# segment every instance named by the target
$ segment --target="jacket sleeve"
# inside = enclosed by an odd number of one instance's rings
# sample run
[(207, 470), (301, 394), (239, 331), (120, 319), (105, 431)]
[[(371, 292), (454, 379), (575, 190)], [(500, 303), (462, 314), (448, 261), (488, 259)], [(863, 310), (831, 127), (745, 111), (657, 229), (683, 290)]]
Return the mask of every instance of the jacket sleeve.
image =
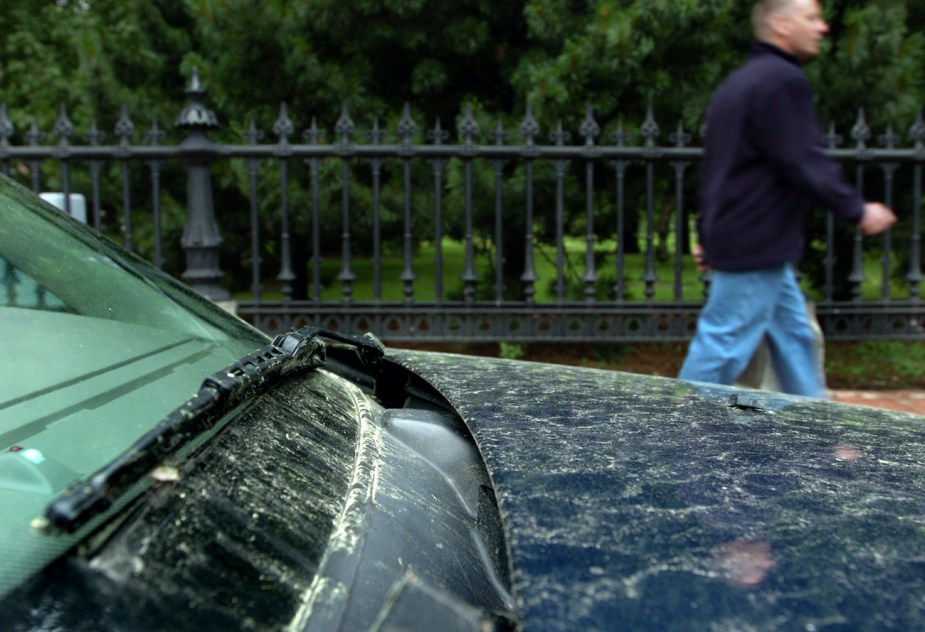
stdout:
[(822, 131), (813, 105), (811, 88), (807, 79), (800, 73), (772, 86), (764, 94), (757, 109), (764, 128), (759, 140), (774, 169), (786, 183), (801, 190), (813, 201), (853, 224), (857, 224), (863, 216), (864, 200), (856, 189), (847, 179), (839, 164), (827, 155)]

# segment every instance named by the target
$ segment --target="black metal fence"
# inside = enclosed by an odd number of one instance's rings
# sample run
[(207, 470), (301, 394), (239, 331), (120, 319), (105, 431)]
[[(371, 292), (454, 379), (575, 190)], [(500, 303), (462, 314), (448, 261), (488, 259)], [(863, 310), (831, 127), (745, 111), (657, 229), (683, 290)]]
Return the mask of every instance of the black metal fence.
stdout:
[[(263, 135), (252, 121), (241, 144), (216, 143), (206, 133), (219, 127), (215, 115), (203, 105), (204, 89), (195, 72), (187, 91), (191, 101), (174, 123), (185, 137), (171, 145), (155, 122), (145, 134), (145, 144), (134, 144), (135, 127), (125, 110), (115, 126), (116, 144), (106, 144), (93, 122), (80, 145), (72, 143), (75, 132), (64, 107), (52, 132), (58, 142), (48, 144), (35, 125), (18, 136), (4, 105), (0, 110), (0, 169), (42, 191), (48, 179), (59, 185), (68, 212), (75, 180), (85, 183), (89, 222), (107, 233), (106, 208), (118, 221), (125, 246), (136, 250), (137, 179), (147, 180), (151, 197), (142, 205), (149, 243), (143, 253), (160, 266), (173, 243), (164, 243), (162, 171), (182, 166), (186, 213), (180, 243), (187, 267), (180, 277), (210, 299), (231, 302), (240, 315), (271, 334), (310, 323), (348, 332), (372, 331), (387, 341), (575, 341), (686, 340), (691, 336), (710, 278), (693, 270), (686, 249), (700, 147), (690, 145), (692, 136), (679, 127), (665, 143), (651, 111), (633, 136), (621, 127), (604, 135), (589, 108), (578, 128), (578, 143), (560, 126), (544, 136), (529, 109), (515, 133), (498, 126), (485, 134), (470, 109), (461, 117), (454, 142), (440, 126), (421, 131), (407, 108), (389, 135), (374, 122), (363, 139), (345, 106), (329, 143), (313, 120), (299, 143), (290, 142), (296, 130), (283, 105), (273, 128), (275, 142), (261, 143)], [(852, 133), (854, 148), (841, 148), (834, 132), (829, 133), (831, 151), (862, 186), (872, 189), (902, 216), (894, 233), (868, 240), (852, 229), (846, 239), (829, 216), (812, 245), (818, 264), (812, 274), (817, 314), (828, 339), (925, 338), (920, 286), (922, 164), (925, 159), (925, 128), (920, 117), (909, 130), (907, 146), (889, 129), (872, 148), (862, 110)], [(215, 212), (214, 181), (219, 164), (223, 174), (238, 173), (244, 194)], [(221, 224), (247, 227), (249, 252), (222, 239)], [(239, 291), (222, 266), (244, 260), (250, 277)], [(273, 197), (273, 253), (266, 252), (266, 200)], [(121, 199), (104, 199), (105, 178), (119, 173)], [(267, 164), (272, 165), (275, 191), (267, 192)], [(291, 175), (289, 165), (301, 165), (302, 174)], [(302, 193), (291, 203), (291, 191)]]

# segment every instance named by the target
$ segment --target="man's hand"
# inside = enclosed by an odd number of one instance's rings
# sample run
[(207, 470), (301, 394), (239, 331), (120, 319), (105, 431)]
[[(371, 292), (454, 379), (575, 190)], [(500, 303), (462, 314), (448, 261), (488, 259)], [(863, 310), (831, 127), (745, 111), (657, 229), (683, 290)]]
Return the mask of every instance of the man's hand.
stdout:
[(696, 263), (698, 270), (703, 271), (708, 267), (708, 263), (704, 257), (702, 244), (696, 243), (692, 248), (692, 254)]
[(880, 203), (866, 203), (864, 206), (864, 214), (857, 226), (863, 235), (867, 236), (876, 235), (884, 232), (890, 228), (897, 220), (896, 216), (891, 209)]

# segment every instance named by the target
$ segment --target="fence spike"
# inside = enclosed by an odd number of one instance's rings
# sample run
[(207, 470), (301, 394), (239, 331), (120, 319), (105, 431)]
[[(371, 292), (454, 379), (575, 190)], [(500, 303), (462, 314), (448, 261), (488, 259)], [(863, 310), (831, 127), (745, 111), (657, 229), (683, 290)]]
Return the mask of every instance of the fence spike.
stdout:
[(73, 135), (74, 129), (73, 125), (69, 119), (67, 113), (66, 106), (62, 102), (59, 112), (59, 116), (53, 128), (53, 132), (59, 139), (60, 144), (67, 145), (71, 136)]
[(520, 132), (526, 145), (533, 146), (535, 137), (539, 134), (540, 130), (539, 126), (533, 115), (532, 106), (528, 103), (526, 107), (525, 117), (520, 127)]
[(479, 127), (473, 115), (471, 103), (467, 103), (465, 109), (465, 114), (459, 126), (459, 131), (462, 137), (463, 143), (468, 146), (474, 144), (474, 139), (480, 132)]
[(891, 122), (885, 133), (879, 136), (879, 141), (881, 145), (888, 149), (896, 149), (896, 144), (899, 139), (895, 133)]
[(865, 110), (863, 107), (859, 109), (858, 116), (855, 124), (852, 128), (851, 135), (856, 142), (857, 149), (862, 149), (866, 148), (866, 142), (870, 135), (870, 129), (867, 124), (865, 118)]
[(90, 124), (90, 128), (84, 136), (85, 141), (92, 146), (96, 146), (102, 143), (105, 138), (105, 133), (98, 129), (96, 118), (92, 118)]
[(922, 110), (920, 109), (916, 113), (916, 118), (913, 124), (910, 128), (909, 133), (910, 139), (914, 141), (916, 149), (921, 149), (924, 141), (925, 141), (925, 123), (923, 123), (923, 117)]
[(563, 129), (562, 123), (561, 119), (558, 119), (556, 129), (549, 134), (549, 139), (558, 146), (562, 146), (567, 142), (571, 140), (571, 133)]
[(248, 144), (255, 145), (262, 139), (264, 135), (263, 132), (256, 127), (255, 117), (252, 113), (249, 117), (249, 125), (247, 130), (242, 133), (242, 135), (248, 142)]
[(8, 146), (10, 138), (12, 138), (14, 132), (14, 128), (12, 123), (8, 116), (7, 107), (6, 103), (2, 103), (0, 106), (0, 146)]
[(158, 123), (156, 118), (154, 118), (150, 129), (145, 134), (146, 139), (150, 145), (155, 146), (159, 145), (161, 140), (167, 136), (165, 132), (159, 128)]
[(683, 121), (679, 121), (677, 128), (675, 133), (671, 134), (670, 141), (674, 143), (677, 148), (682, 148), (686, 147), (686, 143), (691, 140), (691, 135), (686, 133), (683, 126)]
[(315, 145), (319, 144), (323, 136), (323, 131), (318, 128), (316, 119), (313, 115), (311, 122), (311, 127), (303, 132), (303, 138), (309, 141), (309, 143)]
[(403, 145), (410, 145), (417, 130), (417, 126), (411, 116), (410, 107), (409, 103), (405, 102), (402, 116), (398, 124), (397, 130), (401, 138)]
[(586, 107), (586, 116), (580, 127), (580, 133), (585, 139), (585, 144), (590, 146), (594, 144), (594, 138), (600, 134), (600, 128), (593, 116), (593, 111), (592, 107), (589, 103)]
[(427, 138), (435, 145), (442, 145), (449, 137), (449, 133), (442, 129), (439, 118), (438, 118), (433, 129), (427, 133)]
[(342, 105), (341, 114), (335, 126), (335, 132), (340, 138), (340, 142), (343, 146), (349, 144), (350, 137), (355, 131), (355, 125), (350, 116), (347, 103), (345, 100)]
[(647, 148), (655, 146), (656, 142), (655, 142), (659, 134), (659, 127), (655, 120), (652, 105), (648, 104), (646, 112), (646, 118), (640, 130), (644, 139), (645, 139)]
[(843, 137), (836, 133), (834, 123), (830, 123), (829, 132), (825, 135), (830, 149), (833, 149), (839, 146), (843, 141)]
[(287, 113), (287, 106), (285, 102), (281, 103), (278, 117), (274, 124), (273, 130), (279, 139), (279, 144), (288, 144), (288, 139), (294, 130), (293, 124)]

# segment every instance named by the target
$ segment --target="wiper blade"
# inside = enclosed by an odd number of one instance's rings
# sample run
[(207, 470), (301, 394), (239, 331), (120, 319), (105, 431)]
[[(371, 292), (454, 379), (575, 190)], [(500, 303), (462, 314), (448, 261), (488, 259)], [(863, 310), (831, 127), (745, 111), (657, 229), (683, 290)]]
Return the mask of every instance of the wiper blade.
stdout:
[(265, 391), (280, 379), (297, 371), (312, 370), (323, 365), (326, 358), (326, 346), (324, 339), (353, 346), (364, 363), (374, 365), (384, 356), (384, 346), (371, 334), (355, 336), (314, 327), (306, 327), (276, 337), (272, 343), (207, 377), (196, 394), (171, 413), (114, 460), (88, 478), (75, 483), (46, 508), (43, 530), (50, 533), (63, 532), (72, 533), (109, 508), (114, 500), (194, 438), (211, 429), (229, 412), (247, 400)]

